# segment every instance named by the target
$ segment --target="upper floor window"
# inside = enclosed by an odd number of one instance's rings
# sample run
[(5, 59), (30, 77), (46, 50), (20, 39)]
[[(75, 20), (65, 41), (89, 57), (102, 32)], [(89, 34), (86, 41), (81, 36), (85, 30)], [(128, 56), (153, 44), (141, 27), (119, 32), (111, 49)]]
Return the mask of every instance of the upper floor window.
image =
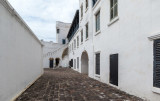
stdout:
[(88, 22), (86, 25), (86, 40), (88, 37)]
[(60, 31), (60, 29), (57, 29), (57, 33), (61, 32)]
[(86, 10), (88, 7), (88, 0), (86, 0)]
[(118, 0), (110, 0), (110, 20), (111, 20), (118, 16)]
[(83, 42), (83, 30), (81, 30), (81, 42)]
[(66, 44), (66, 40), (64, 39), (62, 39), (62, 44)]
[(97, 33), (100, 29), (100, 11), (95, 15), (96, 17), (96, 31)]
[(79, 36), (77, 36), (77, 47), (79, 47)]
[(97, 0), (92, 0), (93, 7), (96, 3), (97, 1)]
[(74, 49), (76, 49), (76, 40), (74, 40)]
[(81, 18), (83, 18), (83, 3), (81, 6)]

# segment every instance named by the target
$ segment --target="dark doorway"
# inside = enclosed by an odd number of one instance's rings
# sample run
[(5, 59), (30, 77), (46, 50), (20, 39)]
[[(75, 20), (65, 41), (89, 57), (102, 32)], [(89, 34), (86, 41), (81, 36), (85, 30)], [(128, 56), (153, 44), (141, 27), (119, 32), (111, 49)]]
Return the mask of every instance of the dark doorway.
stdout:
[(70, 63), (70, 67), (73, 67), (73, 59), (71, 59)]
[(114, 54), (110, 55), (110, 83), (114, 85), (118, 86), (118, 54)]
[(50, 68), (53, 68), (54, 63), (54, 59), (52, 58), (50, 58), (50, 62), (49, 65), (50, 63)]
[(56, 58), (56, 66), (58, 66), (60, 61), (60, 59), (58, 58)]

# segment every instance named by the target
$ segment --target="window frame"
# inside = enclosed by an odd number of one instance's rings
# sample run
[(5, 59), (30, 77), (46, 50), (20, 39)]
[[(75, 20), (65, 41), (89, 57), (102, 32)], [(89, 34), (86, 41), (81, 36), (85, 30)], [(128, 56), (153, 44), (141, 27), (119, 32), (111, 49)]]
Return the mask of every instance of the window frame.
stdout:
[[(118, 0), (110, 0), (110, 21), (111, 21), (117, 17), (118, 15)], [(116, 13), (115, 15), (115, 11), (116, 9)], [(114, 2), (117, 1), (116, 3)], [(113, 2), (113, 6), (112, 4)], [(113, 15), (112, 16), (112, 14), (113, 14)]]
[(77, 57), (77, 69), (79, 69), (79, 57)]
[(61, 33), (60, 32), (60, 29), (58, 27), (57, 29), (57, 34)]
[(89, 37), (89, 24), (88, 22), (85, 26), (86, 30), (86, 39), (90, 38)]
[(81, 31), (81, 43), (83, 43), (83, 28)]
[(79, 46), (79, 36), (77, 36), (77, 49)]
[(83, 2), (80, 7), (81, 11), (81, 20), (83, 17)]
[[(94, 7), (94, 6), (97, 2), (99, 0), (92, 0), (92, 7)], [(94, 1), (95, 1), (95, 2), (94, 3)]]
[[(98, 52), (96, 53), (95, 54), (95, 74), (100, 76), (101, 72), (100, 71), (100, 60), (101, 54), (102, 53)], [(97, 61), (98, 63), (97, 59), (97, 55), (99, 55), (99, 67), (97, 67)], [(97, 68), (99, 68), (99, 72), (98, 73)]]
[[(157, 81), (157, 77), (159, 76), (157, 76), (160, 71), (160, 69), (157, 69), (157, 63), (159, 66), (160, 60), (157, 60), (157, 55), (159, 59), (159, 55), (160, 53), (156, 53), (160, 51), (156, 49), (159, 47), (160, 47), (160, 46), (157, 46), (157, 44), (160, 44), (160, 39), (156, 39), (155, 41), (154, 39), (154, 47), (153, 45), (154, 51), (154, 55), (153, 53), (154, 57), (154, 61), (153, 74), (153, 87), (160, 89), (160, 85), (157, 85), (157, 83), (160, 84), (160, 80), (158, 83), (158, 81), (160, 78), (160, 76)], [(158, 73), (157, 73), (157, 72), (158, 72)]]
[(62, 44), (66, 44), (66, 40), (64, 39), (62, 39)]
[(100, 14), (101, 14), (100, 11), (100, 9), (95, 15), (95, 30), (96, 32), (100, 31), (100, 26), (101, 28), (100, 23), (101, 25), (100, 21), (101, 23)]
[(76, 39), (74, 39), (74, 49), (76, 49)]
[(86, 1), (86, 9), (88, 9), (89, 4), (88, 0), (84, 0)]

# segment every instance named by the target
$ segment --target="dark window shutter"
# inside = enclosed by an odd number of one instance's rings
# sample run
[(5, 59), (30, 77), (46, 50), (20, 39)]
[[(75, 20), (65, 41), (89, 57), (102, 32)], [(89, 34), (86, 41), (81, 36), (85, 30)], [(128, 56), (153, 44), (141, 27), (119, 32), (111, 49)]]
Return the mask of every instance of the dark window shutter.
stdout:
[(97, 53), (96, 56), (96, 74), (100, 75), (100, 53)]
[(154, 43), (154, 87), (156, 87), (160, 88), (160, 38), (159, 40), (155, 40)]

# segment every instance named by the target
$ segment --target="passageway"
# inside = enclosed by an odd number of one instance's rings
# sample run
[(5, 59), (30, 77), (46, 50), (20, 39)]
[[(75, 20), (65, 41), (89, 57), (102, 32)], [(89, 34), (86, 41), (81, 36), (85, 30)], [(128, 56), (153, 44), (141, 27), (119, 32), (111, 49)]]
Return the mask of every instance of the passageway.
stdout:
[(142, 101), (142, 100), (134, 96), (129, 95), (112, 87), (90, 78), (87, 76), (74, 71), (72, 69), (66, 68), (61, 68), (57, 69), (45, 69), (44, 75), (39, 79), (28, 89), (15, 101)]

